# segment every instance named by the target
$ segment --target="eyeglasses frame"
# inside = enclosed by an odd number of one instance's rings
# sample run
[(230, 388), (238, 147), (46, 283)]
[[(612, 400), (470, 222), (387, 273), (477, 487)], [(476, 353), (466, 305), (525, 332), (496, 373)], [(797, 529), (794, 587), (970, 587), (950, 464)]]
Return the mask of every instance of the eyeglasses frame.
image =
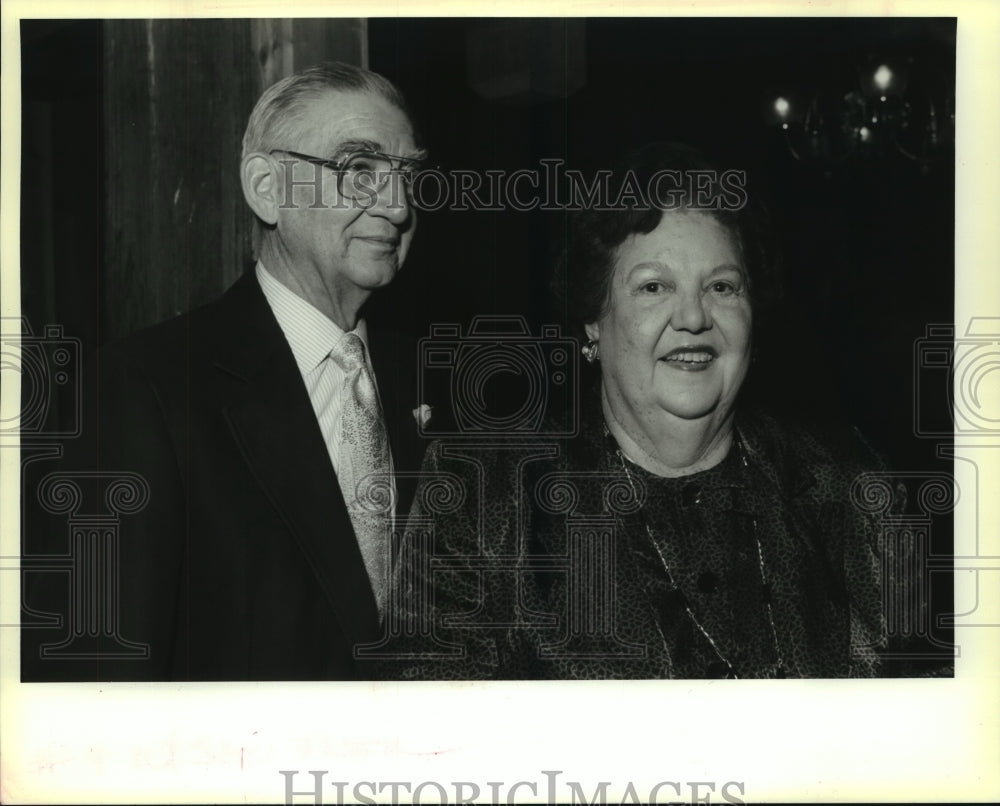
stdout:
[[(337, 173), (337, 192), (342, 197), (346, 197), (342, 189), (342, 184), (344, 173), (344, 167), (350, 160), (360, 156), (369, 156), (388, 160), (391, 166), (396, 162), (396, 167), (392, 167), (371, 189), (376, 194), (384, 188), (393, 173), (402, 173), (404, 165), (408, 163), (418, 165), (417, 173), (424, 170), (433, 170), (435, 166), (430, 166), (422, 159), (416, 159), (369, 149), (359, 149), (350, 151), (336, 159), (329, 159), (281, 148), (269, 149), (268, 154), (272, 156), (277, 153), (282, 153), (311, 164), (327, 168)], [(404, 179), (407, 195), (413, 182)], [(357, 197), (351, 196), (352, 201), (357, 201)]]

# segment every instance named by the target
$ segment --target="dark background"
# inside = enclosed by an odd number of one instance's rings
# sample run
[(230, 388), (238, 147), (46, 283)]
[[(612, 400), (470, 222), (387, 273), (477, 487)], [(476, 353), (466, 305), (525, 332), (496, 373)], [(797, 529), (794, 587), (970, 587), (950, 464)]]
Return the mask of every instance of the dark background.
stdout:
[[(907, 65), (911, 95), (941, 98), (954, 88), (955, 20), (919, 19), (616, 19), (564, 20), (372, 19), (365, 28), (370, 66), (403, 88), (433, 159), (447, 169), (538, 168), (540, 158), (564, 158), (569, 168), (599, 166), (603, 157), (654, 139), (675, 139), (701, 147), (722, 166), (747, 170), (751, 191), (772, 210), (783, 260), (786, 303), (758, 333), (759, 355), (748, 394), (775, 410), (854, 423), (901, 468), (935, 469), (937, 442), (914, 438), (914, 343), (930, 324), (952, 322), (954, 299), (954, 154), (946, 150), (923, 164), (894, 153), (816, 163), (796, 161), (764, 111), (777, 91), (796, 97), (835, 97), (859, 88), (865, 70), (887, 59)], [(42, 323), (59, 323), (87, 349), (208, 300), (222, 291), (250, 260), (248, 215), (242, 206), (237, 177), (239, 137), (263, 80), (259, 74), (265, 59), (245, 21), (79, 21), (23, 22), (22, 290), (24, 313), (40, 332)], [(424, 214), (405, 270), (377, 304), (420, 335), (434, 322), (466, 323), (475, 314), (522, 314), (535, 326), (553, 318), (546, 306), (548, 272), (563, 243), (564, 213), (441, 211)], [(511, 75), (516, 79), (484, 98), (483, 82)], [(299, 32), (351, 22), (295, 21)], [(207, 276), (197, 267), (220, 266)], [(155, 43), (155, 60), (143, 47)]]
[[(759, 357), (748, 384), (747, 398), (787, 416), (854, 423), (901, 471), (951, 471), (950, 460), (937, 458), (943, 439), (918, 438), (915, 425), (950, 434), (946, 365), (919, 371), (924, 396), (916, 400), (916, 343), (930, 326), (951, 324), (954, 306), (954, 151), (948, 147), (948, 99), (954, 100), (956, 27), (954, 19), (643, 19), (615, 19), (129, 20), (24, 21), (21, 27), (22, 73), (21, 259), (22, 309), (36, 336), (55, 323), (65, 338), (80, 339), (84, 362), (96, 347), (217, 297), (250, 264), (250, 218), (238, 186), (240, 139), (254, 101), (274, 79), (326, 57), (364, 62), (402, 87), (433, 159), (447, 169), (536, 169), (543, 158), (562, 158), (570, 168), (600, 168), (609, 157), (651, 140), (680, 140), (703, 149), (722, 167), (746, 170), (751, 194), (771, 210), (783, 267), (785, 302), (755, 333)], [(534, 329), (557, 318), (547, 305), (548, 275), (564, 241), (565, 214), (559, 211), (441, 211), (423, 214), (404, 272), (373, 303), (371, 314), (425, 336), (434, 322), (467, 325), (476, 314), (523, 315)], [(836, 123), (830, 111), (884, 60), (905, 70), (908, 96), (920, 103), (933, 100), (942, 116), (943, 145), (933, 153), (906, 141), (922, 160), (909, 160), (896, 149), (797, 161), (767, 110), (778, 92), (801, 105), (820, 98), (827, 130)], [(932, 590), (935, 613), (951, 612), (951, 575), (937, 574)], [(65, 383), (49, 401), (53, 422), (73, 411), (73, 383)], [(951, 518), (936, 518), (932, 554), (951, 555)]]
[[(804, 416), (852, 422), (902, 466), (919, 467), (935, 463), (935, 446), (913, 437), (913, 344), (928, 324), (952, 322), (954, 277), (954, 154), (946, 151), (926, 168), (899, 155), (848, 159), (832, 165), (796, 161), (763, 113), (778, 90), (793, 97), (840, 94), (859, 88), (861, 71), (885, 58), (909, 64), (909, 91), (939, 98), (954, 82), (955, 26), (952, 20), (806, 19), (600, 19), (563, 23), (563, 31), (536, 31), (536, 75), (550, 68), (543, 53), (568, 47), (578, 23), (584, 30), (584, 85), (566, 98), (546, 98), (536, 91), (494, 102), (470, 89), (466, 50), (484, 26), (503, 36), (505, 22), (454, 20), (371, 20), (371, 67), (390, 76), (405, 91), (436, 161), (461, 168), (536, 168), (543, 157), (563, 157), (570, 167), (585, 167), (653, 139), (681, 140), (705, 150), (721, 167), (747, 170), (750, 189), (765, 201), (776, 223), (787, 301), (758, 336), (759, 356), (750, 393), (768, 407)], [(558, 212), (500, 213), (442, 211), (423, 217), (408, 265), (392, 291), (401, 300), (421, 300), (408, 308), (415, 319), (462, 320), (476, 313), (524, 313), (535, 320), (553, 318), (545, 309), (547, 275), (563, 241), (564, 215)]]

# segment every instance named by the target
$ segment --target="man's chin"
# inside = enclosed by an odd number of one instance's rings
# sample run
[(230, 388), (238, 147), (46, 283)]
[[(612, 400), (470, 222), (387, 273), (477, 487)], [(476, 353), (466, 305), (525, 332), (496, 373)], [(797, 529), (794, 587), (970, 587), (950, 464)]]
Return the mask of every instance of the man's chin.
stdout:
[(368, 290), (374, 291), (389, 285), (394, 280), (400, 269), (400, 263), (395, 256), (391, 259), (370, 264), (355, 274), (355, 281), (359, 286)]

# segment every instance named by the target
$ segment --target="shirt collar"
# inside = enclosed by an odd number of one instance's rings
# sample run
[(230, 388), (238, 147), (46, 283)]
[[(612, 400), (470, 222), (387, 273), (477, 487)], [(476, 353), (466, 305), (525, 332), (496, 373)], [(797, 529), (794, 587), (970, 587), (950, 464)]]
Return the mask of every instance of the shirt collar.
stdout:
[[(331, 350), (345, 335), (344, 331), (314, 306), (293, 292), (277, 279), (258, 260), (255, 271), (257, 279), (274, 315), (288, 342), (301, 374), (305, 375), (318, 367), (329, 354)], [(368, 347), (366, 323), (360, 318), (354, 331)]]

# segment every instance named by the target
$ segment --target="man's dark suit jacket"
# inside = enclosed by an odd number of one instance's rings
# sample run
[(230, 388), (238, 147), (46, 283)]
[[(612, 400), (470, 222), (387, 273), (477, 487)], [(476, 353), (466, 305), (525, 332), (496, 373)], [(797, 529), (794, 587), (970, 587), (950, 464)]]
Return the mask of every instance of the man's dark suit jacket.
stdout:
[[(290, 348), (251, 270), (217, 301), (110, 346), (97, 355), (99, 383), (87, 389), (85, 433), (62, 466), (72, 469), (140, 473), (148, 482), (151, 500), (143, 510), (120, 519), (120, 637), (150, 647), (149, 659), (37, 659), (37, 644), (59, 640), (58, 630), (25, 630), (23, 673), (24, 679), (127, 680), (270, 680), (367, 678), (369, 670), (355, 661), (353, 648), (379, 638), (377, 609), (342, 494), (306, 390)], [(417, 471), (422, 452), (414, 418), (415, 350), (401, 348), (401, 339), (371, 323), (369, 342), (397, 471)], [(39, 612), (54, 600), (43, 591), (66, 587), (66, 577), (49, 573), (33, 601), (30, 586), (25, 602)], [(414, 478), (398, 479), (397, 514), (408, 512)]]

